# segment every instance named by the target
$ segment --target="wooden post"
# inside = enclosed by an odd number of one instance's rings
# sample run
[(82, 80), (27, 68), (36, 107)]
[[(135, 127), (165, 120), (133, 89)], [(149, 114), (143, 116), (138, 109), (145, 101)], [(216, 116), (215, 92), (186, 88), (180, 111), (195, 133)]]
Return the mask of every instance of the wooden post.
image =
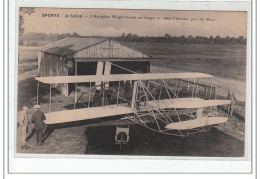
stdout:
[(195, 79), (193, 84), (192, 91), (192, 99), (194, 97), (195, 85)]
[[(103, 71), (103, 62), (102, 61), (98, 61), (97, 66), (97, 67), (96, 75), (102, 75)], [(100, 90), (101, 88), (101, 82), (96, 82), (96, 87), (97, 85), (96, 89)]]
[(176, 95), (177, 93), (177, 97), (179, 94), (180, 82), (179, 78), (178, 80), (178, 84), (177, 91)]
[(77, 76), (77, 61), (75, 61), (75, 76)]
[(104, 106), (104, 90), (105, 92), (104, 84), (102, 85), (103, 91), (103, 97), (102, 102), (102, 106)]
[[(149, 91), (150, 89), (150, 80), (148, 80), (146, 84), (146, 87)], [(149, 99), (147, 100), (150, 100), (151, 96), (149, 93), (147, 94)]]
[(131, 109), (134, 110), (135, 108), (136, 98), (138, 81), (135, 81), (134, 84), (133, 92), (131, 105)]
[(41, 60), (42, 52), (38, 50), (38, 74), (40, 74), (40, 68)]
[(187, 92), (189, 92), (190, 84), (188, 80), (187, 85)]
[[(110, 75), (111, 71), (111, 62), (105, 62), (104, 76), (105, 75)], [(105, 82), (106, 84), (105, 83), (105, 88), (108, 88), (109, 86), (109, 82)]]
[(176, 81), (176, 85), (175, 88), (177, 94), (178, 83), (178, 79), (176, 79), (177, 83)]
[(90, 85), (88, 98), (88, 109), (90, 105), (90, 99), (91, 87), (91, 82)]
[(197, 96), (198, 86), (198, 80), (199, 82), (198, 78), (197, 81), (195, 93), (195, 98)]
[(49, 105), (49, 113), (51, 110), (51, 83), (50, 85), (50, 92)]
[[(161, 84), (160, 89), (159, 97), (158, 101), (160, 101), (161, 97), (162, 86)], [(175, 96), (174, 97), (175, 99)]]
[(74, 102), (74, 109), (76, 109), (77, 97), (77, 82), (75, 85), (75, 89)]
[[(74, 102), (74, 109), (76, 109), (77, 97), (77, 83), (75, 83), (75, 89)], [(77, 76), (77, 63), (75, 60), (75, 76)]]
[(38, 104), (39, 99), (38, 101), (39, 95), (39, 82), (38, 80), (37, 87), (37, 106), (39, 103)]
[(117, 105), (118, 107), (118, 102), (119, 94), (120, 84), (120, 80), (119, 82), (117, 94)]
[(211, 99), (212, 91), (213, 79), (211, 79), (211, 86), (210, 90), (209, 99)]

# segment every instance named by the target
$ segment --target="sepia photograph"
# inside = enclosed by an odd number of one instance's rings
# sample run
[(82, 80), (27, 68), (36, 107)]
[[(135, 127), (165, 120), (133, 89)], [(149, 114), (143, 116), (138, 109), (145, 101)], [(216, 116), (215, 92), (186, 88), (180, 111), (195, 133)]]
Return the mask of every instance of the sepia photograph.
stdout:
[(17, 118), (15, 139), (16, 143), (15, 150), (17, 154), (57, 154), (136, 156), (210, 157), (233, 157), (240, 158), (245, 157), (246, 133), (246, 124), (247, 42), (247, 11), (160, 10), (63, 8), (19, 7), (17, 76)]

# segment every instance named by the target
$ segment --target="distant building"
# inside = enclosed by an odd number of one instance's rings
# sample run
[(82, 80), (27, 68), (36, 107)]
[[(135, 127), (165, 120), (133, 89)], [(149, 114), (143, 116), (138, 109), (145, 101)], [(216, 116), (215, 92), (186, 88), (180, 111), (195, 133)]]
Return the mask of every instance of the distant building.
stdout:
[[(69, 37), (64, 39), (63, 39), (39, 48), (38, 53), (38, 71), (40, 76), (64, 76), (85, 75), (120, 74), (126, 74), (131, 73), (128, 69), (137, 73), (150, 73), (150, 61), (155, 59), (148, 55), (144, 53), (134, 49), (130, 48), (112, 40), (104, 38), (75, 38)], [(64, 95), (68, 96), (70, 92), (73, 88), (73, 84), (70, 85), (66, 84), (54, 84), (55, 87)]]

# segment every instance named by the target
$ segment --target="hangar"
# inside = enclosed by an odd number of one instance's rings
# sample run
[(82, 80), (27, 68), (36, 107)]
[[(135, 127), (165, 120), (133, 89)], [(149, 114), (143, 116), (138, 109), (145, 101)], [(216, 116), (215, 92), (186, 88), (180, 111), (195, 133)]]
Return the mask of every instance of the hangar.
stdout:
[[(106, 38), (67, 37), (66, 38), (44, 46), (39, 48), (38, 53), (38, 72), (41, 77), (52, 76), (96, 75), (116, 74), (141, 73), (150, 73), (150, 62), (156, 59), (149, 55), (132, 48), (126, 46), (120, 43), (110, 39)], [(73, 87), (68, 84), (52, 84), (56, 89), (66, 96), (73, 90)]]

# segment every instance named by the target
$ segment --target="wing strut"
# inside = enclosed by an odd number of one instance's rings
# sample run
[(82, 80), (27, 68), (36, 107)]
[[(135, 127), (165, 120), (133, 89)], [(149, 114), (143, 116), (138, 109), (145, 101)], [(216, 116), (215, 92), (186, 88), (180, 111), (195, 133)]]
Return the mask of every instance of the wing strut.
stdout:
[(51, 83), (50, 85), (50, 92), (49, 105), (49, 112), (51, 112)]
[(133, 111), (136, 107), (135, 105), (136, 99), (137, 89), (138, 81), (135, 81), (134, 84), (133, 92), (132, 99), (131, 108)]
[(114, 63), (110, 63), (115, 66), (123, 69), (132, 73), (137, 74), (137, 73), (133, 71), (123, 67), (115, 64)]
[(90, 105), (90, 100), (91, 90), (92, 86), (91, 88), (91, 84), (90, 82), (90, 87), (88, 95), (88, 109)]
[[(77, 81), (75, 84), (75, 94), (74, 98), (75, 96), (74, 101), (74, 109), (76, 109), (77, 99)], [(77, 62), (75, 62), (75, 75), (77, 76), (78, 75), (77, 70)]]
[(39, 82), (38, 80), (37, 87), (37, 105), (39, 105)]
[[(212, 92), (213, 79), (211, 79), (211, 84), (210, 89), (209, 100), (211, 98)], [(216, 91), (215, 93), (215, 99), (216, 97)]]

